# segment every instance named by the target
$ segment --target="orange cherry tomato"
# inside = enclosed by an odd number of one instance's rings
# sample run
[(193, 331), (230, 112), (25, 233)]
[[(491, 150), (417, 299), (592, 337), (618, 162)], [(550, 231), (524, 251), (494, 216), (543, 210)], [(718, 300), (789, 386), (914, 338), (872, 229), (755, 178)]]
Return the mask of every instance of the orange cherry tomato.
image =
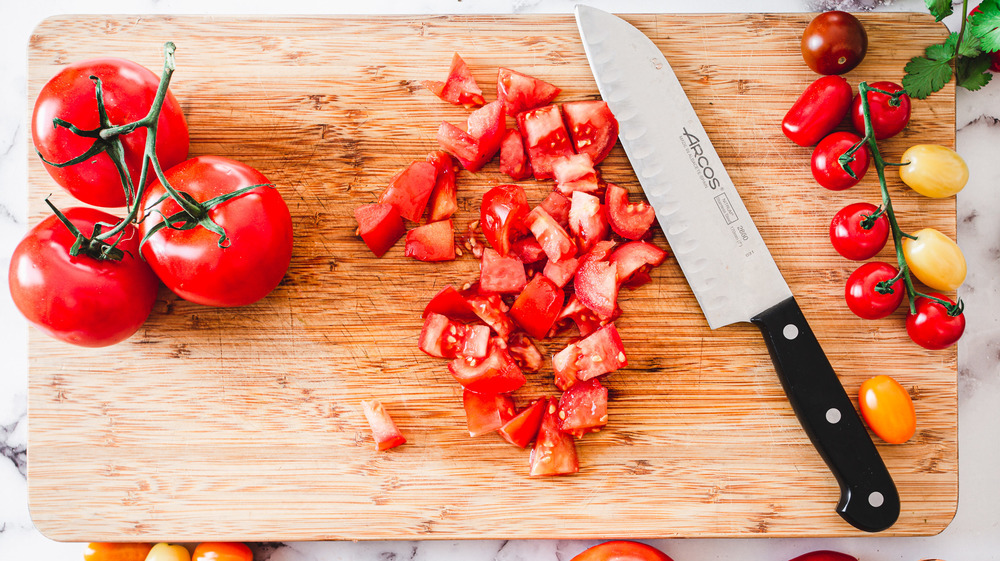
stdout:
[(898, 444), (908, 441), (915, 433), (916, 421), (914, 405), (908, 393), (897, 381), (886, 375), (879, 375), (865, 381), (860, 387), (859, 402), (862, 417), (874, 433), (887, 443)]
[(605, 542), (591, 547), (574, 557), (571, 561), (673, 561), (670, 557), (654, 547), (639, 542), (621, 540)]
[(205, 542), (200, 544), (196, 547), (192, 556), (192, 561), (252, 561), (253, 555), (249, 547), (243, 543), (235, 542)]
[(149, 552), (145, 561), (191, 561), (190, 552), (182, 545), (173, 545), (166, 543), (156, 543)]
[(114, 543), (97, 542), (93, 543), (89, 543), (84, 553), (84, 561), (144, 561), (153, 546), (149, 543)]

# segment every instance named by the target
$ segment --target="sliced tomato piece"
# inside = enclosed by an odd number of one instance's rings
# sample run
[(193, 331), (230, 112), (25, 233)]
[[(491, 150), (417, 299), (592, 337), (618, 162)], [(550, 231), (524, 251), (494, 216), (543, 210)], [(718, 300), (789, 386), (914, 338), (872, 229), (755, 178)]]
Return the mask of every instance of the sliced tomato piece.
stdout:
[(446, 261), (455, 259), (455, 245), (452, 221), (450, 219), (431, 223), (410, 230), (406, 235), (406, 243), (404, 255), (423, 261)]
[(577, 370), (576, 375), (579, 380), (585, 381), (600, 375), (611, 373), (627, 365), (627, 359), (620, 336), (614, 324), (609, 323), (575, 344), (580, 351), (576, 363)]
[(540, 476), (563, 475), (579, 472), (579, 465), (574, 440), (572, 436), (561, 431), (558, 426), (557, 403), (556, 398), (550, 397), (547, 401), (546, 408), (536, 438), (536, 443), (531, 453), (529, 472), (530, 476)]
[(510, 355), (507, 350), (495, 344), (491, 344), (489, 352), (485, 358), (459, 357), (449, 363), (449, 370), (452, 375), (465, 389), (478, 393), (487, 394), (510, 393), (523, 386), (526, 381), (523, 373)]
[(450, 218), (457, 210), (456, 167), (453, 158), (445, 151), (434, 151), (428, 155), (427, 162), (435, 166), (435, 185), (429, 200), (430, 208), (427, 222), (434, 222)]
[(422, 330), (419, 337), (418, 347), (428, 355), (440, 358), (455, 358), (460, 356), (476, 358), (482, 358), (487, 355), (490, 336), (490, 329), (484, 325), (467, 325), (451, 320), (443, 314), (430, 313), (426, 317)]
[(613, 148), (618, 136), (618, 123), (605, 101), (601, 100), (572, 102), (563, 104), (562, 109), (565, 116), (566, 125), (572, 140), (573, 147), (577, 153), (589, 155), (595, 165), (603, 161)]
[(505, 423), (499, 430), (499, 435), (509, 442), (521, 448), (526, 448), (536, 436), (548, 403), (547, 398), (538, 398), (533, 404), (518, 412), (516, 416)]
[(376, 445), (376, 449), (380, 451), (395, 447), (405, 443), (406, 440), (398, 429), (391, 417), (379, 400), (373, 398), (372, 400), (362, 401), (363, 411), (371, 429)]
[(610, 321), (614, 316), (608, 320), (602, 320), (591, 310), (584, 305), (575, 294), (572, 294), (556, 319), (555, 329), (560, 330), (566, 325), (571, 323), (576, 325), (581, 336), (586, 337)]
[(463, 404), (466, 414), (470, 437), (474, 437), (498, 430), (515, 416), (515, 405), (511, 396), (504, 394), (480, 394), (467, 390), (463, 390)]
[(471, 321), (479, 318), (468, 301), (461, 293), (452, 286), (448, 285), (440, 291), (427, 303), (421, 317), (425, 318), (432, 313), (441, 314), (451, 319), (457, 319), (467, 321)]
[(507, 340), (514, 329), (513, 321), (507, 315), (508, 309), (498, 294), (476, 294), (477, 286), (465, 293), (466, 298), (476, 314), (482, 320), (503, 340)]
[(358, 207), (354, 212), (355, 218), (359, 225), (358, 232), (364, 242), (377, 257), (383, 256), (406, 232), (404, 224), (397, 210), (393, 205), (386, 203), (374, 203)]
[(523, 221), (540, 244), (550, 261), (558, 262), (576, 255), (576, 245), (565, 230), (539, 205), (531, 210)]
[(511, 241), (526, 230), (522, 221), (529, 211), (526, 195), (522, 187), (515, 185), (505, 185), (495, 186), (483, 194), (480, 210), (480, 226), (487, 241), (501, 256), (505, 256), (509, 253)]
[(639, 240), (644, 238), (655, 220), (655, 210), (648, 204), (644, 202), (629, 203), (628, 198), (628, 193), (625, 189), (613, 184), (609, 183), (606, 188), (605, 200), (608, 218), (612, 230), (619, 235), (629, 240)]
[(580, 261), (575, 257), (562, 260), (558, 262), (548, 261), (543, 270), (542, 274), (551, 280), (557, 286), (564, 288), (574, 277)]
[(566, 391), (580, 381), (577, 375), (578, 371), (577, 362), (580, 356), (580, 349), (574, 342), (555, 354), (552, 358), (554, 381), (555, 385), (561, 390)]
[(448, 76), (444, 82), (436, 81), (422, 81), (423, 85), (444, 101), (457, 105), (462, 105), (468, 108), (482, 106), (485, 102), (482, 91), (478, 86), (467, 65), (458, 53), (454, 53)]
[(615, 265), (617, 282), (622, 285), (629, 282), (637, 275), (646, 275), (640, 278), (641, 283), (648, 282), (648, 272), (651, 268), (660, 265), (665, 259), (668, 253), (651, 243), (640, 241), (626, 242), (613, 251), (607, 260)]
[(557, 191), (552, 191), (547, 196), (539, 205), (557, 221), (564, 229), (568, 229), (569, 212), (571, 207), (571, 200)]
[(510, 339), (507, 347), (508, 351), (523, 371), (536, 372), (540, 370), (543, 363), (543, 358), (539, 350), (529, 338), (521, 333), (515, 333)]
[(481, 259), (479, 288), (484, 291), (495, 293), (518, 293), (526, 286), (527, 280), (523, 264), (518, 258), (511, 256), (504, 257), (491, 248), (486, 248)]
[(498, 72), (497, 89), (497, 99), (503, 101), (507, 114), (513, 116), (527, 110), (532, 109), (548, 104), (560, 93), (560, 89), (552, 84), (507, 68), (501, 67)]
[(392, 177), (388, 186), (381, 196), (379, 202), (391, 204), (396, 208), (401, 217), (416, 223), (421, 219), (435, 185), (436, 175), (436, 169), (432, 163), (418, 161), (412, 163)]
[(528, 235), (517, 240), (511, 244), (511, 251), (513, 255), (517, 257), (525, 264), (536, 263), (547, 258), (546, 254), (537, 239), (530, 235)]
[(559, 108), (556, 104), (523, 112), (517, 115), (517, 119), (525, 144), (534, 175), (536, 179), (547, 179), (553, 177), (553, 162), (560, 158), (573, 155), (574, 153), (569, 135), (563, 123)]
[(568, 197), (574, 192), (579, 191), (594, 194), (602, 190), (598, 174), (589, 155), (585, 154), (576, 154), (555, 159), (552, 163), (553, 174), (556, 182), (556, 191)]
[(475, 172), (492, 159), (499, 150), (505, 130), (505, 115), (502, 104), (495, 100), (472, 112), (467, 121), (467, 132), (448, 122), (442, 122), (437, 133), (437, 139), (442, 148), (456, 158), (466, 170)]
[(543, 275), (536, 275), (525, 287), (515, 301), (510, 310), (510, 316), (531, 336), (537, 338), (544, 338), (548, 333), (564, 305), (565, 298), (563, 290)]
[(609, 233), (608, 221), (605, 210), (598, 197), (581, 191), (576, 191), (572, 193), (569, 221), (570, 230), (575, 239), (578, 248), (581, 253), (589, 252), (597, 242), (605, 240)]
[(617, 269), (615, 265), (605, 260), (606, 253), (601, 257), (605, 250), (598, 251), (603, 245), (611, 242), (598, 242), (590, 252), (582, 258), (574, 277), (574, 285), (577, 296), (582, 303), (593, 311), (600, 317), (606, 319), (613, 315), (617, 306), (617, 295), (619, 287), (617, 281)]
[(507, 174), (513, 179), (519, 181), (532, 176), (532, 169), (525, 148), (523, 139), (520, 133), (517, 129), (509, 129), (505, 134), (501, 142), (499, 167), (501, 172)]
[(557, 414), (560, 430), (576, 437), (580, 437), (588, 433), (598, 431), (607, 424), (608, 416), (608, 391), (597, 378), (583, 382), (577, 383), (563, 393), (559, 400)]

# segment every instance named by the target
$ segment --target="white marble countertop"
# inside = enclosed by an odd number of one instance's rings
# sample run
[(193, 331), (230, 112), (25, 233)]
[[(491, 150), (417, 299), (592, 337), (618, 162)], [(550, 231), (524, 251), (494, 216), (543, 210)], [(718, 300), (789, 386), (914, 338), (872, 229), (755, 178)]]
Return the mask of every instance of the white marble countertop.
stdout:
[[(997, 483), (1000, 449), (993, 441), (1000, 417), (1000, 228), (1000, 169), (995, 163), (1000, 137), (1000, 78), (978, 93), (959, 91), (957, 99), (957, 147), (970, 166), (971, 181), (958, 198), (958, 240), (970, 265), (968, 278), (959, 295), (974, 304), (967, 308), (968, 329), (959, 346), (959, 507), (953, 523), (938, 536), (919, 538), (888, 538), (884, 537), (709, 540), (696, 539), (651, 541), (678, 561), (740, 557), (749, 561), (782, 561), (814, 549), (834, 549), (855, 555), (863, 561), (939, 559), (958, 560), (1000, 560), (1000, 487)], [(0, 268), (5, 288), (0, 291), (0, 424), (0, 560), (62, 561), (82, 559), (83, 544), (54, 542), (41, 535), (32, 524), (27, 507), (27, 326), (11, 302), (6, 283), (10, 255), (27, 228), (27, 150), (26, 49), (33, 27), (47, 16), (63, 13), (250, 13), (261, 14), (358, 13), (358, 3), (287, 0), (279, 3), (254, 0), (206, 2), (195, 0), (61, 0), (49, 2), (6, 2), (0, 20), (0, 108)], [(526, 560), (567, 560), (594, 542), (545, 540), (531, 541), (317, 542), (253, 544), (256, 561), (369, 560), (503, 561)], [(838, 7), (849, 10), (924, 11), (921, 0), (720, 0), (706, 4), (676, 0), (601, 0), (588, 3), (615, 12), (808, 11)], [(571, 13), (573, 1), (537, 0), (371, 0), (359, 8), (366, 13)], [(957, 16), (944, 22), (956, 30)]]

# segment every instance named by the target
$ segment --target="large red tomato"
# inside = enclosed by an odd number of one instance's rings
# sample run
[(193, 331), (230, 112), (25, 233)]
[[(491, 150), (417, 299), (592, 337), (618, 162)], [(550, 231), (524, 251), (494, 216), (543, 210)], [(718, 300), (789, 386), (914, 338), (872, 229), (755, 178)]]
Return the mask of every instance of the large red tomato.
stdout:
[[(117, 247), (125, 254), (120, 261), (93, 258), (83, 253), (71, 257), (70, 249), (78, 238), (53, 214), (34, 227), (16, 247), (12, 257), (9, 272), (9, 283), (13, 301), (28, 321), (52, 337), (81, 346), (100, 347), (117, 343), (134, 334), (150, 314), (157, 295), (159, 283), (152, 271), (139, 257), (139, 237), (134, 226), (126, 226)], [(64, 211), (65, 217), (86, 236), (91, 236), (96, 223), (117, 224), (119, 219), (101, 210), (76, 206)]]
[[(143, 66), (127, 60), (112, 58), (103, 58), (79, 62), (66, 66), (43, 87), (36, 101), (31, 125), (34, 145), (44, 159), (51, 162), (62, 163), (84, 154), (94, 142), (93, 138), (82, 137), (61, 126), (53, 126), (53, 118), (59, 118), (83, 130), (96, 129), (100, 124), (94, 81), (89, 78), (93, 75), (101, 79), (106, 110), (110, 123), (116, 126), (136, 121), (147, 115), (159, 85), (159, 78)], [(125, 192), (116, 168), (107, 153), (99, 153), (80, 163), (61, 168), (45, 165), (54, 180), (80, 201), (101, 207), (120, 207), (126, 204)], [(163, 170), (175, 165), (187, 158), (189, 143), (188, 130), (180, 105), (168, 90), (158, 121), (156, 153)], [(119, 137), (124, 148), (126, 165), (134, 185), (139, 180), (146, 139), (146, 129), (140, 127), (132, 133)]]
[[(186, 300), (212, 306), (239, 306), (253, 303), (270, 293), (284, 277), (290, 262), (293, 241), (292, 224), (288, 208), (277, 189), (270, 186), (262, 186), (215, 206), (207, 211), (206, 216), (224, 229), (228, 239), (219, 247), (220, 235), (202, 226), (181, 230), (163, 228), (149, 237), (141, 253), (166, 286)], [(164, 175), (172, 187), (191, 196), (198, 202), (204, 202), (245, 187), (271, 183), (260, 172), (240, 162), (217, 156), (199, 156), (167, 170)], [(143, 236), (162, 221), (159, 213), (171, 217), (182, 210), (172, 198), (154, 205), (164, 192), (162, 185), (155, 181), (142, 202), (142, 212), (156, 211), (139, 225)]]

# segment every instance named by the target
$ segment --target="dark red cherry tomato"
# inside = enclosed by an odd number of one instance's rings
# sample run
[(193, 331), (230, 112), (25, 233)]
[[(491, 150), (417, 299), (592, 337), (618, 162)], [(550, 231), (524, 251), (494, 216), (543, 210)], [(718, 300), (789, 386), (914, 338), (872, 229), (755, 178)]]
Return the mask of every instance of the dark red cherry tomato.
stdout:
[(868, 40), (864, 27), (856, 17), (848, 13), (840, 11), (830, 11), (818, 15), (807, 26), (801, 39), (801, 51), (806, 64), (817, 73), (827, 75), (837, 75), (846, 73), (856, 67), (864, 58), (867, 50)]
[[(908, 124), (911, 112), (911, 104), (910, 97), (905, 94), (899, 96), (897, 105), (891, 105), (892, 96), (877, 92), (868, 92), (867, 96), (874, 135), (877, 140), (887, 139), (901, 132)], [(855, 96), (850, 113), (855, 130), (861, 135), (865, 135), (864, 118), (860, 94)], [(891, 82), (874, 82), (869, 85), (877, 89), (893, 93), (903, 90), (902, 86)]]
[[(948, 313), (945, 306), (938, 302), (920, 296), (915, 302), (916, 314), (907, 314), (906, 323), (907, 332), (911, 339), (922, 347), (933, 350), (943, 349), (949, 347), (957, 341), (964, 332), (966, 320), (963, 312), (953, 316)], [(952, 300), (938, 293), (932, 293), (930, 295), (954, 304)]]
[(810, 146), (814, 145), (836, 128), (848, 113), (853, 96), (852, 88), (846, 80), (839, 76), (824, 76), (810, 84), (788, 111), (782, 122), (782, 131), (787, 137), (800, 146)]
[(670, 557), (654, 547), (638, 542), (621, 540), (605, 542), (591, 547), (573, 558), (571, 561), (673, 561)]
[(826, 137), (817, 145), (812, 154), (811, 165), (812, 174), (818, 183), (827, 189), (840, 191), (849, 188), (859, 183), (864, 176), (869, 166), (870, 152), (867, 145), (862, 145), (853, 155), (853, 160), (847, 165), (854, 172), (854, 178), (844, 169), (839, 160), (840, 156), (847, 152), (862, 139), (853, 133), (841, 131), (833, 133)]
[(892, 293), (881, 294), (875, 289), (879, 283), (893, 279), (898, 273), (896, 268), (886, 262), (870, 262), (864, 264), (851, 274), (846, 284), (845, 297), (848, 306), (852, 312), (864, 319), (878, 319), (887, 316), (897, 309), (902, 301), (905, 292), (902, 278), (891, 284)]
[(871, 228), (865, 229), (862, 224), (879, 209), (876, 206), (866, 202), (857, 202), (849, 205), (837, 212), (831, 222), (830, 229), (830, 236), (831, 242), (836, 251), (845, 258), (857, 261), (862, 261), (872, 258), (882, 250), (886, 243), (890, 228), (888, 220), (885, 214), (880, 214), (871, 224)]

